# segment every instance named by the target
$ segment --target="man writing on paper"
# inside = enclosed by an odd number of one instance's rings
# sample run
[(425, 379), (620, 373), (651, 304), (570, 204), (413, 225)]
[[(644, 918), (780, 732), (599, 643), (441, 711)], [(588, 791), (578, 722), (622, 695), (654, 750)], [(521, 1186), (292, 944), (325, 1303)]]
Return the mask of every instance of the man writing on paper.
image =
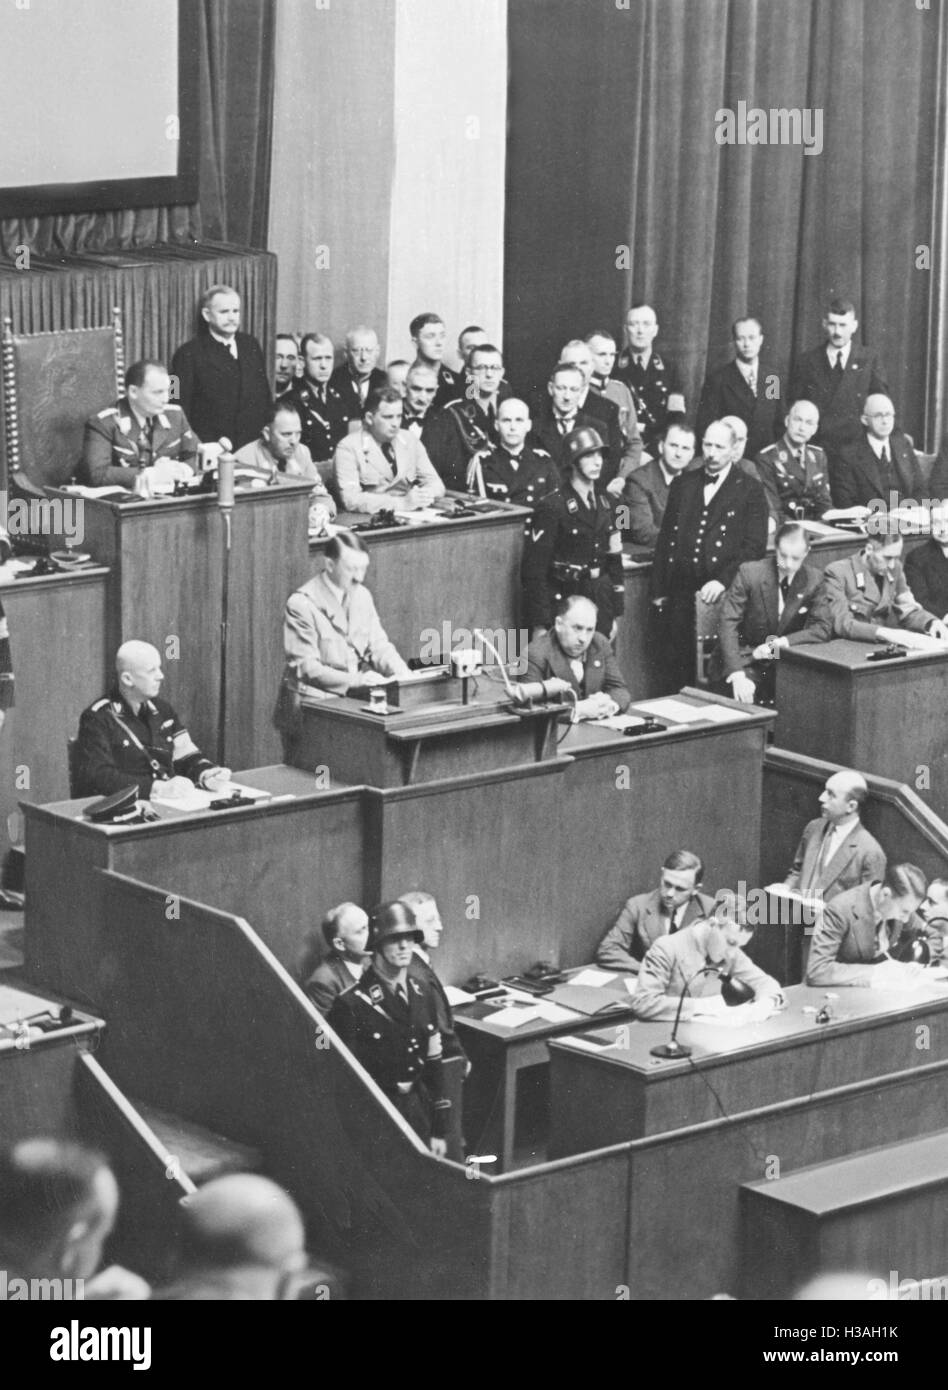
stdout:
[(592, 601), (579, 595), (572, 595), (563, 600), (558, 607), (553, 629), (533, 640), (527, 648), (526, 682), (541, 681), (557, 678), (567, 683), (576, 698), (576, 717), (580, 720), (603, 719), (624, 711), (631, 702), (631, 695), (625, 684), (609, 642), (597, 629), (597, 607)]
[(230, 783), (230, 769), (215, 766), (201, 753), (170, 703), (157, 697), (163, 678), (159, 651), (151, 645), (134, 639), (123, 644), (116, 653), (116, 683), (109, 695), (90, 706), (81, 715), (76, 750), (76, 792), (78, 796), (108, 796), (137, 783), (140, 798), (169, 799), (188, 793), (194, 784), (213, 792)]
[(681, 1007), (682, 1020), (720, 1013), (724, 1006), (721, 996), (722, 974), (748, 985), (756, 997), (749, 1003), (738, 1007), (735, 1014), (749, 1022), (758, 1021), (784, 1006), (783, 994), (778, 982), (761, 971), (742, 951), (754, 932), (747, 922), (746, 904), (733, 893), (719, 893), (713, 915), (658, 939), (648, 949), (638, 975), (632, 1006), (636, 1017), (643, 1020), (674, 1019), (683, 993), (687, 995)]
[(341, 440), (334, 454), (334, 473), (336, 489), (344, 511), (372, 513), (389, 508), (412, 509), (428, 506), (432, 500), (445, 496), (445, 485), (433, 466), (424, 446), (414, 435), (402, 430), (403, 399), (395, 389), (383, 387), (370, 390), (366, 400), (362, 426)]
[[(920, 965), (898, 959), (911, 919), (926, 896), (926, 878), (917, 866), (905, 863), (890, 866), (882, 880), (859, 885), (841, 894), (825, 908), (813, 939), (806, 976), (807, 984), (814, 987), (841, 986), (884, 988), (903, 988), (919, 977)], [(930, 929), (922, 923), (920, 935), (939, 934), (934, 923)]]
[(658, 888), (629, 898), (615, 923), (601, 942), (596, 954), (596, 963), (606, 969), (638, 973), (646, 953), (656, 940), (673, 934), (697, 921), (708, 917), (714, 910), (714, 899), (698, 890), (703, 877), (703, 863), (697, 855), (685, 849), (677, 849), (667, 856), (662, 866)]

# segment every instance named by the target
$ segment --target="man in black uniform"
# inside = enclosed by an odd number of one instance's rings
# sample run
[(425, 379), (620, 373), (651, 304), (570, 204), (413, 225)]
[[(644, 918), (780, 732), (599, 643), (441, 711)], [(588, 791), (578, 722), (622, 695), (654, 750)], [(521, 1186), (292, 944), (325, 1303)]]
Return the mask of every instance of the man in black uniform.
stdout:
[(335, 1000), (328, 1019), (336, 1033), (412, 1127), (421, 1135), (436, 1156), (446, 1157), (446, 1140), (451, 1104), (445, 1095), (442, 1068), (442, 1046), (436, 994), (428, 981), (408, 972), (414, 956), (413, 944), (422, 944), (424, 934), (416, 927), (412, 910), (402, 902), (384, 903), (373, 916), (370, 942), (373, 959), (359, 981)]
[(552, 627), (557, 606), (568, 595), (578, 594), (591, 599), (598, 609), (597, 629), (612, 640), (625, 605), (620, 536), (609, 502), (595, 488), (603, 468), (603, 441), (595, 429), (583, 427), (570, 433), (564, 441), (570, 462), (569, 482), (540, 502), (526, 534), (522, 566), (523, 616), (534, 638)]
[(81, 716), (76, 751), (76, 796), (107, 796), (137, 783), (140, 798), (148, 799), (159, 786), (163, 799), (172, 798), (196, 784), (207, 790), (216, 790), (230, 781), (230, 769), (214, 766), (198, 749), (170, 703), (156, 697), (163, 678), (159, 653), (151, 644), (131, 640), (120, 647), (116, 656), (116, 683), (109, 695), (86, 709)]
[(336, 446), (348, 430), (347, 412), (342, 394), (330, 379), (333, 373), (334, 351), (332, 341), (323, 334), (307, 333), (300, 344), (304, 368), (303, 377), (292, 381), (284, 396), (294, 404), (299, 412), (302, 429), (301, 438), (318, 468), (324, 484), (331, 478), (333, 454)]
[(649, 642), (659, 694), (675, 691), (695, 680), (696, 644), (695, 609), (696, 595), (709, 605), (718, 602), (745, 561), (761, 559), (765, 555), (768, 530), (768, 505), (763, 487), (732, 462), (735, 440), (732, 428), (720, 421), (709, 424), (702, 440), (703, 469), (681, 473), (672, 483), (656, 546), (652, 574)]
[(432, 312), (425, 312), (416, 316), (411, 322), (409, 330), (416, 352), (415, 362), (429, 366), (437, 373), (438, 388), (434, 403), (435, 408), (439, 408), (464, 395), (465, 381), (463, 375), (448, 367), (443, 360), (446, 346), (446, 327), (440, 316)]
[(388, 384), (387, 373), (378, 366), (380, 347), (378, 336), (374, 330), (364, 325), (352, 329), (347, 333), (345, 343), (345, 361), (331, 373), (330, 383), (341, 399), (346, 425), (345, 432), (360, 425), (364, 414), (364, 407), (370, 391), (384, 387)]
[(497, 412), (497, 426), (500, 442), (496, 448), (487, 447), (476, 453), (469, 468), (469, 489), (484, 498), (533, 508), (543, 497), (560, 488), (560, 476), (551, 456), (546, 450), (528, 445), (525, 440), (531, 428), (531, 417), (527, 404), (518, 398), (510, 397), (500, 403)]
[(430, 418), (426, 424), (422, 439), (432, 461), (448, 488), (455, 491), (468, 491), (468, 471), (473, 456), (481, 450), (493, 448), (498, 442), (496, 416), (504, 370), (503, 358), (500, 350), (489, 344), (483, 344), (472, 349), (470, 366), (473, 384)]
[(658, 353), (653, 346), (659, 325), (654, 309), (650, 305), (638, 304), (631, 307), (626, 316), (625, 325), (627, 347), (612, 373), (628, 385), (635, 395), (639, 408), (638, 417), (644, 448), (654, 455), (669, 413), (686, 413), (679, 370), (671, 359)]

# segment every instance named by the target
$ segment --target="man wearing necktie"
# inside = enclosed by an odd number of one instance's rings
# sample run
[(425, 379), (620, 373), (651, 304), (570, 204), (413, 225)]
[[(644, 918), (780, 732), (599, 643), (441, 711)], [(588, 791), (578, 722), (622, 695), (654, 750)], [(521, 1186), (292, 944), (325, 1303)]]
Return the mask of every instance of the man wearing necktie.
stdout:
[(436, 994), (429, 980), (418, 972), (410, 973), (415, 946), (424, 944), (410, 907), (398, 901), (381, 905), (372, 916), (370, 944), (373, 959), (358, 981), (335, 1000), (329, 1014), (329, 1024), (394, 1106), (427, 1143), (435, 1156), (446, 1157), (451, 1102), (446, 1096), (442, 1066), (443, 1050)]
[(177, 383), (178, 399), (200, 440), (210, 442), (225, 438), (235, 450), (256, 438), (264, 425), (272, 400), (264, 355), (257, 339), (240, 331), (241, 301), (239, 294), (229, 285), (212, 285), (203, 295), (201, 312), (203, 331), (177, 349), (172, 360), (171, 372)]
[(347, 333), (345, 341), (345, 361), (331, 373), (330, 384), (340, 396), (346, 430), (356, 430), (363, 419), (366, 401), (370, 391), (388, 385), (387, 373), (379, 367), (380, 345), (378, 336), (374, 329), (361, 324)]
[(882, 879), (853, 887), (835, 897), (823, 912), (816, 929), (810, 950), (806, 981), (811, 987), (846, 986), (902, 989), (921, 973), (921, 965), (899, 961), (895, 955), (912, 954), (904, 948), (927, 938), (928, 930), (920, 918), (913, 929), (908, 926), (926, 894), (926, 879), (921, 870), (912, 863), (890, 865)]
[(872, 394), (865, 400), (861, 418), (863, 430), (859, 438), (845, 446), (831, 466), (831, 484), (834, 502), (837, 507), (867, 506), (874, 510), (896, 508), (901, 505), (919, 503), (928, 493), (916, 453), (904, 433), (895, 428), (895, 410), (891, 399), (882, 394)]
[(833, 506), (830, 490), (828, 464), (824, 450), (810, 443), (819, 426), (819, 412), (812, 402), (800, 399), (792, 404), (784, 419), (785, 431), (782, 439), (759, 452), (756, 458), (758, 474), (766, 492), (771, 516), (777, 526), (786, 521), (819, 518)]
[(334, 454), (335, 487), (344, 511), (370, 513), (390, 508), (411, 509), (427, 506), (445, 494), (445, 485), (435, 469), (422, 442), (402, 429), (403, 401), (398, 391), (387, 386), (369, 391), (361, 429), (344, 436)]
[(600, 436), (609, 462), (608, 473), (614, 477), (618, 469), (618, 461), (598, 418), (581, 409), (579, 403), (585, 389), (585, 378), (582, 369), (574, 364), (558, 363), (552, 371), (544, 392), (537, 394), (531, 408), (532, 423), (528, 443), (548, 453), (557, 467), (561, 480), (568, 477), (571, 465), (566, 439), (577, 429), (592, 429)]
[(889, 392), (875, 353), (853, 342), (858, 323), (853, 302), (843, 298), (834, 298), (829, 303), (823, 318), (824, 342), (800, 357), (793, 368), (788, 399), (792, 401), (804, 399), (813, 403), (819, 411), (819, 430), (813, 442), (826, 450), (831, 466), (842, 448), (859, 438), (861, 406), (869, 394)]
[(588, 599), (577, 594), (563, 600), (558, 607), (553, 629), (530, 643), (527, 649), (527, 670), (523, 678), (525, 682), (546, 681), (554, 677), (564, 681), (575, 697), (575, 715), (578, 720), (607, 718), (628, 709), (631, 698), (609, 643), (604, 636), (596, 631), (597, 607)]
[(702, 436), (706, 425), (727, 415), (736, 415), (745, 423), (747, 430), (746, 456), (752, 459), (763, 449), (771, 445), (779, 432), (780, 422), (779, 376), (773, 367), (762, 363), (760, 355), (764, 337), (760, 321), (752, 316), (735, 320), (732, 329), (734, 359), (707, 375), (701, 394), (696, 421), (697, 435)]
[(165, 482), (187, 481), (194, 475), (199, 443), (181, 406), (169, 404), (170, 378), (164, 364), (144, 359), (131, 365), (126, 374), (126, 395), (113, 405), (90, 417), (85, 426), (82, 455), (77, 470), (77, 482), (92, 487), (117, 486), (133, 490), (143, 482), (148, 489), (155, 476), (155, 465), (160, 463)]
[(672, 482), (655, 550), (652, 572), (649, 644), (656, 693), (668, 693), (694, 681), (696, 656), (695, 597), (708, 604), (716, 603), (733, 581), (742, 562), (763, 558), (767, 546), (768, 512), (763, 486), (731, 463), (734, 441), (733, 429), (718, 420), (707, 427), (702, 442), (702, 469), (683, 473)]
[(774, 554), (742, 564), (721, 602), (718, 643), (710, 664), (710, 679), (721, 685), (722, 692), (742, 702), (772, 705), (776, 694), (776, 657), (787, 647), (814, 640), (804, 630), (809, 610), (823, 578), (821, 572), (805, 563), (810, 552), (807, 534), (798, 523), (785, 523), (776, 534)]
[(293, 402), (300, 415), (303, 444), (307, 447), (324, 483), (332, 482), (331, 460), (335, 447), (348, 431), (348, 422), (344, 401), (339, 391), (331, 382), (335, 352), (331, 339), (320, 333), (308, 333), (302, 338), (300, 350), (303, 363), (303, 376), (291, 382), (282, 399)]
[(896, 522), (883, 516), (866, 540), (864, 548), (857, 554), (828, 565), (807, 620), (807, 631), (813, 641), (830, 641), (836, 638), (866, 642), (898, 642), (903, 632), (925, 633), (943, 642), (948, 641), (948, 626), (939, 618), (922, 608), (906, 582), (902, 569), (903, 541)]
[(703, 863), (697, 855), (686, 849), (677, 849), (667, 856), (661, 867), (658, 889), (629, 897), (616, 921), (602, 940), (596, 954), (596, 961), (603, 969), (624, 971), (637, 974), (645, 954), (657, 939), (673, 933), (712, 914), (714, 898), (699, 891), (703, 876)]
[(784, 886), (806, 896), (819, 897), (824, 903), (859, 885), (883, 879), (886, 867), (886, 856), (880, 844), (861, 824), (861, 811), (868, 797), (868, 788), (864, 778), (857, 772), (842, 769), (828, 778), (819, 798), (821, 814), (805, 826), (790, 869), (783, 881)]
[(628, 385), (634, 394), (639, 406), (639, 421), (644, 449), (654, 456), (657, 443), (664, 429), (668, 414), (684, 414), (686, 409), (680, 373), (674, 361), (653, 347), (659, 328), (659, 323), (654, 309), (645, 303), (630, 307), (625, 319), (626, 349), (612, 373)]

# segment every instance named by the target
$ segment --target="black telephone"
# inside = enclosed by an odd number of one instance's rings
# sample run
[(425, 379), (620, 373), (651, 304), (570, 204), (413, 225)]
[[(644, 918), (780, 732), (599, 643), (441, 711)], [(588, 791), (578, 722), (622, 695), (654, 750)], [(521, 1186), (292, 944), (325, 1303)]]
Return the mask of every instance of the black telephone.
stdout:
[(866, 660), (872, 662), (904, 658), (908, 655), (908, 649), (900, 645), (894, 643), (890, 643), (874, 651), (867, 654)]

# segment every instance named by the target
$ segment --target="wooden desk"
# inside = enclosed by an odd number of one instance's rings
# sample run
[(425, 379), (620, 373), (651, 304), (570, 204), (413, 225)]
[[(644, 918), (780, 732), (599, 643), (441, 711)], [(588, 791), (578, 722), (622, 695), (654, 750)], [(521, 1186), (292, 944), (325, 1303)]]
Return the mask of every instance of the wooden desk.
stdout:
[[(551, 1038), (591, 1025), (590, 1017), (567, 1008), (568, 1016), (558, 1021), (538, 1019), (511, 1026), (495, 1023), (493, 1018), (505, 1007), (509, 996), (457, 1007), (454, 1012), (457, 1029), (473, 1068), (466, 1084), (464, 1106), (466, 1138), (477, 1154), (492, 1146), (499, 1128), (501, 1161), (491, 1173), (511, 1170), (516, 1146), (516, 1117), (519, 1073), (527, 1068), (548, 1066), (549, 1056), (547, 1043)], [(604, 1003), (615, 1004), (608, 1014), (608, 1020), (631, 1017), (630, 996), (624, 976), (610, 972), (612, 978), (599, 989)], [(564, 1007), (556, 991), (536, 998), (517, 992), (525, 1010), (533, 1004), (549, 1003)]]
[[(917, 995), (857, 988), (839, 990), (832, 1024), (816, 1025), (814, 1012), (823, 1004), (827, 992), (800, 985), (787, 989), (787, 1009), (768, 1020), (739, 1029), (687, 1021), (681, 1024), (679, 1038), (695, 1050), (689, 1059), (678, 1061), (651, 1057), (651, 1046), (669, 1040), (672, 1022), (635, 1022), (597, 1030), (585, 1040), (582, 1036), (550, 1041), (551, 1091), (550, 1158), (633, 1139), (668, 1133), (870, 1079), (897, 1070), (923, 1066), (948, 1056), (948, 984), (932, 982)], [(937, 1021), (930, 1031), (930, 1050), (916, 1047), (918, 1022)]]
[(0, 810), (8, 844), (22, 844), (18, 801), (42, 804), (69, 796), (67, 740), (76, 734), (80, 711), (103, 693), (107, 663), (105, 634), (107, 570), (99, 567), (35, 578), (15, 580), (6, 566), (0, 594), (8, 622), (15, 675), (15, 708), (8, 711), (0, 739)]
[(881, 662), (866, 661), (875, 644), (837, 640), (819, 645), (790, 647), (778, 664), (778, 701), (780, 709), (776, 731), (776, 745), (804, 755), (883, 776), (911, 787), (945, 821), (948, 817), (948, 654), (911, 653), (903, 659)]
[[(405, 659), (417, 656), (437, 665), (450, 647), (474, 646), (473, 628), (483, 628), (507, 661), (517, 661), (525, 651), (529, 635), (519, 629), (520, 571), (524, 524), (530, 509), (496, 502), (492, 510), (472, 517), (360, 532), (372, 558), (367, 580), (387, 634)], [(341, 514), (340, 525), (367, 519), (362, 515)], [(326, 542), (322, 539), (311, 544), (313, 555), (322, 555)]]
[[(96, 560), (111, 567), (106, 641), (110, 659), (121, 642), (135, 637), (150, 642), (162, 653), (166, 679), (162, 694), (176, 707), (198, 745), (212, 758), (216, 758), (219, 691), (223, 522), (213, 495), (120, 503), (105, 499), (84, 501), (84, 544)], [(231, 767), (263, 764), (280, 758), (280, 741), (272, 721), (283, 664), (282, 615), (287, 596), (310, 575), (306, 534), (309, 486), (295, 483), (256, 491), (238, 490), (233, 516), (230, 578), (226, 760)]]
[(499, 698), (483, 680), (482, 690), (463, 706), (459, 697), (447, 699), (461, 682), (447, 681), (446, 699), (438, 701), (434, 691), (429, 703), (381, 714), (368, 710), (364, 700), (345, 697), (314, 698), (303, 697), (300, 710), (301, 732), (287, 753), (293, 765), (312, 774), (316, 768), (325, 768), (334, 785), (363, 783), (376, 787), (395, 787), (471, 774), (543, 759), (555, 755), (554, 729), (568, 708), (556, 704), (513, 710), (501, 687)]

